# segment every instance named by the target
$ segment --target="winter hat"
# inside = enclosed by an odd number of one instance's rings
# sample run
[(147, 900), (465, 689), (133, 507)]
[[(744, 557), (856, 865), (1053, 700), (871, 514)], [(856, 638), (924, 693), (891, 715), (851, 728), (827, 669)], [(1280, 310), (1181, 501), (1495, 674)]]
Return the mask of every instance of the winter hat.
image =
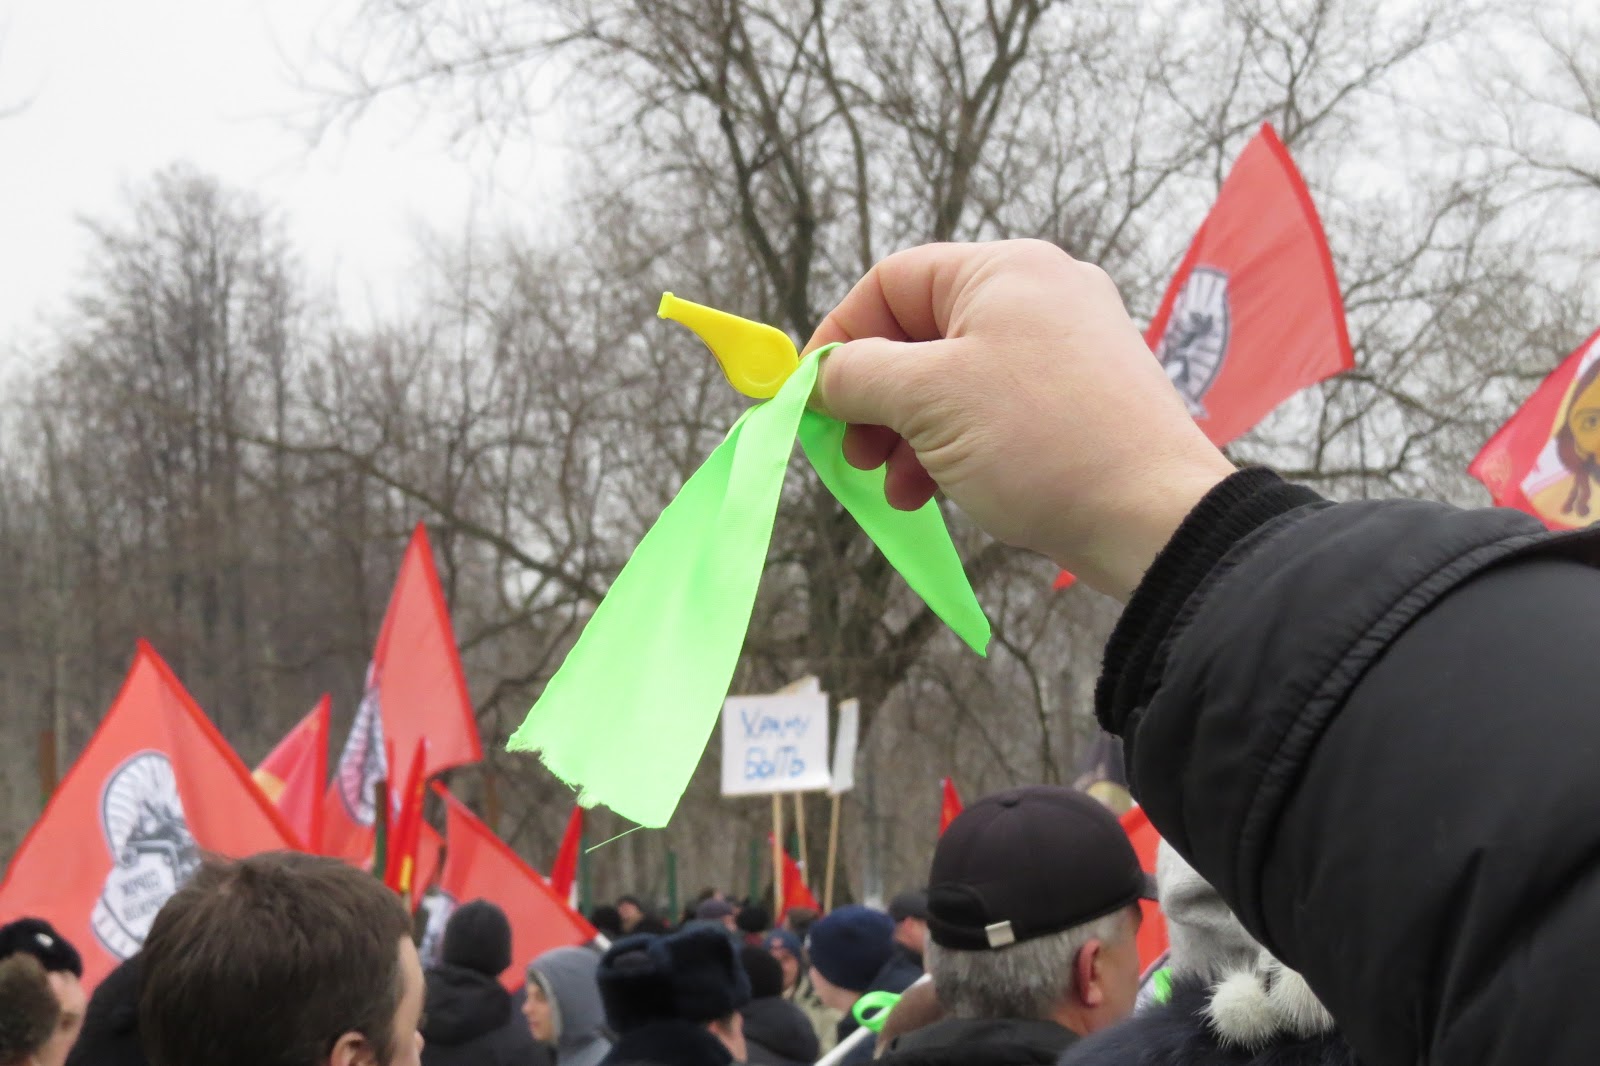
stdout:
[(38, 918), (24, 917), (0, 927), (0, 959), (19, 952), (31, 954), (39, 960), (47, 972), (65, 972), (81, 978), (83, 973), (82, 959), (75, 947), (61, 936), (48, 922)]
[(725, 930), (694, 929), (667, 936), (647, 934), (631, 936), (614, 944), (603, 957), (596, 975), (609, 1024), (619, 1033), (625, 1033), (655, 1021), (674, 1019), (700, 1024), (725, 1018), (746, 1005), (750, 999), (750, 982), (735, 953), (734, 945)]
[(1242, 926), (1215, 889), (1196, 872), (1170, 844), (1163, 840), (1158, 849), (1156, 875), (1161, 908), (1166, 920), (1170, 946), (1169, 963), (1175, 976), (1194, 975), (1209, 983), (1253, 966), (1261, 947)]
[(739, 930), (748, 934), (759, 935), (768, 931), (772, 925), (770, 913), (764, 907), (757, 905), (752, 905), (741, 909), (736, 919), (736, 923)]
[(741, 951), (741, 961), (750, 982), (752, 998), (757, 1000), (782, 996), (783, 991), (783, 972), (781, 964), (763, 948), (746, 945)]
[(619, 939), (623, 934), (621, 914), (616, 907), (608, 905), (601, 905), (592, 909), (589, 920), (596, 930), (602, 933), (611, 939)]
[(484, 900), (474, 900), (455, 909), (448, 920), (443, 937), (441, 962), (497, 978), (511, 965), (511, 930), (505, 913), (494, 903)]
[(736, 908), (730, 903), (725, 900), (717, 899), (707, 899), (696, 908), (695, 919), (702, 921), (721, 921), (736, 914)]
[(843, 990), (864, 992), (893, 955), (895, 924), (888, 914), (860, 905), (849, 905), (837, 909), (818, 921), (811, 929), (808, 946), (811, 964), (829, 983)]
[(911, 890), (896, 895), (889, 905), (888, 912), (890, 916), (897, 924), (910, 918), (927, 921), (929, 913), (929, 894), (923, 890)]
[(1213, 989), (1205, 1011), (1207, 1023), (1221, 1044), (1257, 1052), (1288, 1039), (1306, 1039), (1336, 1032), (1336, 1025), (1332, 1017), (1302, 977), (1282, 964), (1265, 949), (1260, 949), (1253, 968), (1248, 967), (1227, 977)]
[(764, 938), (763, 944), (769, 953), (778, 949), (785, 950), (797, 960), (805, 960), (804, 947), (799, 937), (785, 929), (778, 929), (767, 933)]
[(42, 964), (29, 953), (16, 953), (0, 962), (0, 1064), (18, 1064), (30, 1062), (57, 1029), (60, 1007)]

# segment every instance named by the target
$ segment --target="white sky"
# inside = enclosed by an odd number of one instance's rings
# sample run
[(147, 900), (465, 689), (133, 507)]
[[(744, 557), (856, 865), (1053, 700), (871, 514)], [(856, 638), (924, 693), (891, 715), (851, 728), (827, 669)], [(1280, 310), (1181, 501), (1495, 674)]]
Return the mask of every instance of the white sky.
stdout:
[(80, 218), (126, 218), (126, 191), (169, 163), (186, 160), (230, 185), (254, 193), (285, 219), (292, 243), (316, 282), (334, 286), (347, 311), (384, 310), (401, 299), (422, 231), (461, 233), (470, 219), (529, 220), (542, 188), (558, 180), (553, 152), (491, 158), (482, 149), (470, 158), (403, 104), (380, 108), (313, 147), (305, 130), (313, 99), (298, 80), (315, 56), (314, 41), (331, 39), (349, 20), (350, 0), (14, 0), (0, 4), (0, 107), (25, 101), (22, 113), (0, 120), (0, 344), (23, 342), (63, 303), (87, 254)]

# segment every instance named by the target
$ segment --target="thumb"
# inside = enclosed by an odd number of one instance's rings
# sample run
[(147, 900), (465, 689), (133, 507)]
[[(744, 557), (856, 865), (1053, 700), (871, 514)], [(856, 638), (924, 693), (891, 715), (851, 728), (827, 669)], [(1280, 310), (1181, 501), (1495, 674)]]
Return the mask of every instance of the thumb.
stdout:
[(904, 431), (914, 412), (920, 409), (950, 341), (903, 342), (871, 337), (843, 343), (823, 353), (811, 406), (847, 424), (884, 426), (899, 432)]

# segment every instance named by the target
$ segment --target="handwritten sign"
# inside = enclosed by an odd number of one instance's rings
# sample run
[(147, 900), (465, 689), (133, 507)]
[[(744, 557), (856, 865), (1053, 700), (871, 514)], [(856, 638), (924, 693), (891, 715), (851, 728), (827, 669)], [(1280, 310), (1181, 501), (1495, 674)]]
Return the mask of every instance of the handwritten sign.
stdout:
[(722, 718), (722, 791), (725, 796), (756, 795), (826, 789), (830, 782), (827, 697), (818, 691), (785, 694), (735, 697), (725, 700)]

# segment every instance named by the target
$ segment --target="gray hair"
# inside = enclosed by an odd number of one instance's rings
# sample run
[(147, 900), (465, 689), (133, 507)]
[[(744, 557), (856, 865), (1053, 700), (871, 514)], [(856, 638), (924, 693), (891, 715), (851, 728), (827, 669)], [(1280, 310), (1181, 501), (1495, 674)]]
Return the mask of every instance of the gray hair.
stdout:
[(941, 947), (930, 940), (925, 951), (939, 1003), (949, 1018), (1048, 1020), (1066, 1000), (1073, 986), (1076, 958), (1092, 939), (1115, 944), (1135, 935), (1127, 907), (1064, 931), (1028, 940), (997, 950), (964, 951)]

